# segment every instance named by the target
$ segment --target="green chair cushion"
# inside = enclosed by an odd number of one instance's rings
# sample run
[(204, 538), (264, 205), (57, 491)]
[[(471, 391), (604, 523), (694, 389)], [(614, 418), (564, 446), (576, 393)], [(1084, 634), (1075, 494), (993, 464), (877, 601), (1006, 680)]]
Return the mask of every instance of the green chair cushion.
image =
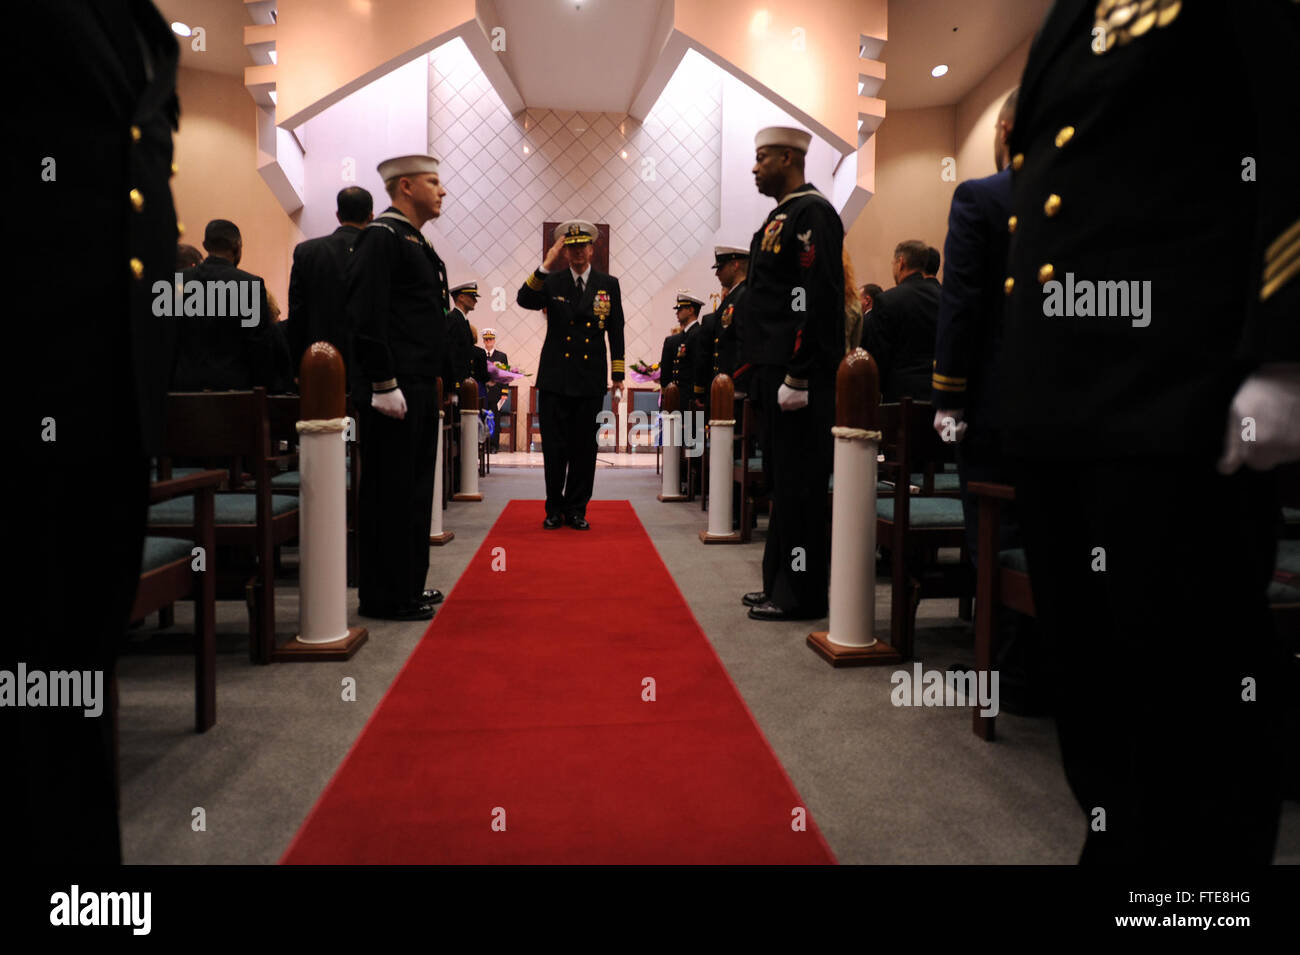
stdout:
[(1288, 507), (1283, 507), (1282, 511), (1284, 522), (1289, 523), (1300, 523), (1300, 508)]
[(1285, 604), (1300, 604), (1300, 589), (1277, 581), (1271, 581), (1268, 590), (1268, 602), (1270, 606)]
[[(762, 461), (761, 457), (753, 457), (749, 459), (749, 470), (762, 470)], [(733, 467), (738, 467), (741, 465), (741, 461), (738, 457), (733, 460)]]
[[(911, 496), (909, 525), (920, 528), (955, 527), (964, 527), (963, 511), (960, 500), (953, 498), (923, 497)], [(894, 508), (894, 498), (877, 498), (877, 516), (887, 520), (893, 520)]]
[(1006, 549), (999, 552), (999, 563), (1006, 568), (1023, 573), (1028, 573), (1028, 567), (1025, 552), (1023, 548)]
[(1280, 570), (1284, 570), (1290, 573), (1300, 574), (1300, 540), (1279, 540), (1278, 545), (1275, 567)]
[[(225, 492), (216, 494), (214, 505), (216, 524), (254, 524), (256, 520), (256, 495)], [(186, 525), (194, 523), (194, 497), (184, 496), (154, 504), (149, 508), (148, 523), (152, 525)], [(300, 502), (297, 496), (272, 494), (271, 499), (272, 516), (289, 513), (299, 508)]]
[(192, 555), (192, 549), (196, 546), (192, 541), (176, 538), (145, 536), (141, 573), (149, 572), (180, 559), (189, 559)]

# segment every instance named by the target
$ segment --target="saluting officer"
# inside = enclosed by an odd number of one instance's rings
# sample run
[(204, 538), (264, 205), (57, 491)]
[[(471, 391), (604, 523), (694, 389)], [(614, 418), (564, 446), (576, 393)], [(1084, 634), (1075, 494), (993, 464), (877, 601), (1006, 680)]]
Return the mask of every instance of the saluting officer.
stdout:
[(843, 225), (830, 200), (804, 179), (804, 162), (811, 135), (803, 130), (770, 126), (757, 133), (754, 173), (757, 189), (778, 202), (752, 240), (744, 322), (742, 375), (753, 370), (749, 396), (756, 412), (765, 467), (772, 486), (772, 509), (763, 561), (763, 590), (743, 596), (751, 618), (763, 620), (814, 619), (826, 615), (828, 597), (827, 494), (831, 467), (835, 372), (844, 352)]
[(713, 267), (724, 294), (716, 310), (705, 315), (701, 321), (701, 335), (693, 372), (695, 397), (707, 405), (713, 379), (719, 374), (734, 375), (738, 350), (739, 325), (737, 321), (738, 304), (744, 293), (749, 260), (749, 251), (735, 246), (715, 246), (715, 263)]
[[(1057, 1), (1034, 41), (1023, 75), (1011, 139), (1010, 247), (1005, 282), (1007, 308), (1000, 382), (1005, 445), (1019, 460), (1017, 495), (1037, 614), (1057, 651), (1056, 706), (1064, 770), (1081, 809), (1082, 863), (1256, 865), (1271, 862), (1279, 819), (1285, 656), (1267, 608), (1279, 515), (1272, 468), (1300, 454), (1300, 179), (1293, 173), (1300, 148), (1300, 91), (1291, 72), (1300, 40), (1300, 5), (1282, 0), (1243, 0), (1227, 9), (1215, 4)], [(1219, 69), (1214, 86), (1190, 95), (1189, 82), (1212, 35)], [(1188, 140), (1213, 115), (1214, 132)]]
[(419, 230), (424, 223), (439, 216), (446, 191), (440, 183), (437, 158), (413, 154), (384, 161), (378, 167), (392, 204), (363, 230), (354, 247), (347, 269), (347, 311), (355, 336), (353, 395), (360, 412), (361, 480), (359, 491), (359, 612), (366, 616), (402, 620), (430, 619), (442, 594), (424, 589), (428, 568), (428, 537), (433, 505), (437, 429), (436, 380), (445, 369), (448, 286), (445, 265)]
[[(571, 220), (559, 225), (553, 232), (554, 241), (541, 267), (528, 276), (517, 295), (518, 305), (531, 310), (546, 310), (547, 332), (540, 359), (537, 379), (540, 428), (542, 433), (546, 490), (546, 529), (555, 529), (566, 523), (579, 530), (590, 529), (584, 514), (593, 490), (599, 418), (606, 386), (606, 335), (609, 340), (609, 375), (615, 395), (621, 394), (624, 375), (624, 320), (618, 279), (592, 269), (591, 260), (597, 227), (585, 220)], [(564, 257), (568, 266), (555, 272)]]

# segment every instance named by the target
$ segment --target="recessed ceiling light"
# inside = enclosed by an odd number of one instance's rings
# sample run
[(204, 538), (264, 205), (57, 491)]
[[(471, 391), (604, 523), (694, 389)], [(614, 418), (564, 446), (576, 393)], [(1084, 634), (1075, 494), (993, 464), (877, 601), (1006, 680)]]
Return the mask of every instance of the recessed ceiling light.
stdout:
[(944, 76), (948, 71), (948, 65), (941, 64), (934, 67), (931, 72), (932, 77), (938, 78)]
[(179, 36), (184, 37), (188, 37), (192, 35), (192, 29), (187, 25), (178, 21), (173, 21), (170, 26), (173, 32)]
[(523, 148), (524, 155), (525, 154), (530, 154), (530, 149), (526, 144)]

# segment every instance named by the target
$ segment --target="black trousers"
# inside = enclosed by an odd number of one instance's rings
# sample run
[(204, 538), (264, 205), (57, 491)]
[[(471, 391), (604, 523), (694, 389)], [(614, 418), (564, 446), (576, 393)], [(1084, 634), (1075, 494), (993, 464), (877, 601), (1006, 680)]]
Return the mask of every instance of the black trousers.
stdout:
[(1275, 559), (1278, 514), (1270, 475), (1246, 471), (1222, 478), (1207, 460), (1064, 462), (1017, 462), (1017, 496), (1037, 612), (1050, 651), (1064, 771), (1089, 827), (1080, 862), (1108, 863), (1267, 864), (1273, 855), (1280, 810), (1284, 655), (1269, 617), (1265, 596)]
[(783, 610), (801, 615), (820, 616), (827, 612), (829, 575), (828, 486), (833, 460), (833, 438), (830, 432), (834, 417), (833, 378), (810, 381), (808, 406), (795, 411), (781, 411), (776, 397), (785, 374), (783, 368), (762, 365), (754, 371), (751, 394), (772, 504), (763, 561), (763, 588), (770, 600)]
[[(27, 486), (14, 540), (23, 542), (24, 556), (11, 567), (14, 595), (10, 605), (17, 613), (0, 653), (0, 667), (16, 674), (16, 664), (23, 661), (28, 671), (101, 671), (102, 680), (101, 714), (88, 718), (82, 708), (44, 706), (0, 709), (5, 752), (13, 745), (17, 761), (5, 775), (2, 799), (18, 801), (19, 813), (5, 812), (12, 821), (18, 859), (49, 865), (120, 863), (118, 800), (115, 664), (139, 580), (148, 494), (148, 462), (140, 447), (136, 412), (124, 390), (106, 383), (96, 391), (100, 403), (56, 413), (58, 439), (35, 450), (31, 458), (41, 477)], [(123, 368), (107, 361), (104, 368)], [(93, 477), (86, 469), (95, 461)]]
[(368, 391), (358, 398), (364, 400), (360, 413), (361, 476), (358, 497), (358, 586), (360, 605), (369, 612), (391, 612), (415, 602), (425, 588), (429, 562), (429, 533), (434, 503), (436, 455), (439, 422), (435, 386), (424, 381), (401, 381), (401, 388), (407, 404), (407, 413), (402, 421), (382, 414), (371, 407)]
[(543, 447), (547, 516), (558, 515), (583, 518), (593, 492), (599, 424), (598, 417), (603, 405), (604, 395), (569, 396), (541, 389), (538, 396), (538, 411)]

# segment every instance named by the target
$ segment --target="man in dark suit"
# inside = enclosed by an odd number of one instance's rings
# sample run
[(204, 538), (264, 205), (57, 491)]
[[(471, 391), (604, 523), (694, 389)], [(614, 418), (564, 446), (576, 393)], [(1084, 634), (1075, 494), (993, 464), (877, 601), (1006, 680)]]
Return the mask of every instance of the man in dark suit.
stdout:
[(359, 612), (366, 616), (399, 620), (430, 620), (441, 593), (426, 589), (439, 419), (435, 383), (446, 367), (448, 288), (445, 265), (419, 230), (424, 223), (439, 216), (446, 191), (440, 183), (437, 159), (423, 154), (386, 159), (378, 168), (392, 204), (363, 230), (356, 242), (346, 270), (346, 314), (354, 335), (353, 398), (360, 411), (361, 482), (359, 490)]
[[(1242, 0), (1231, 7), (1162, 1), (1154, 6), (1057, 0), (1030, 49), (1011, 138), (1011, 239), (1004, 286), (1008, 301), (1000, 367), (1001, 416), (1007, 449), (1018, 458), (1016, 488), (1037, 614), (1057, 650), (1056, 708), (1064, 770), (1081, 809), (1082, 862), (1222, 867), (1264, 865), (1272, 859), (1279, 818), (1283, 753), (1280, 724), (1290, 677), (1267, 607), (1279, 519), (1272, 467), (1300, 456), (1300, 178), (1293, 173), (1300, 146), (1300, 92), (1291, 73), (1300, 38), (1300, 5), (1282, 0)], [(1203, 65), (1208, 36), (1215, 37), (1216, 82), (1189, 96), (1188, 78)], [(1214, 135), (1186, 136), (1214, 115)]]
[(344, 311), (344, 273), (348, 258), (362, 229), (373, 219), (373, 200), (371, 194), (361, 187), (352, 186), (340, 190), (336, 198), (336, 217), (340, 226), (330, 235), (307, 240), (295, 246), (289, 285), (286, 330), (295, 374), (305, 350), (315, 341), (328, 341), (340, 352), (347, 370), (351, 363), (351, 344)]
[(775, 206), (751, 241), (742, 344), (745, 363), (753, 368), (749, 393), (759, 425), (759, 435), (772, 494), (772, 511), (763, 561), (763, 590), (743, 596), (751, 618), (763, 620), (817, 619), (827, 612), (829, 559), (827, 532), (827, 494), (833, 454), (834, 384), (836, 370), (844, 354), (844, 309), (843, 224), (834, 207), (822, 193), (804, 179), (805, 156), (812, 136), (804, 130), (770, 126), (756, 134), (755, 184), (761, 193), (777, 200)]
[[(592, 269), (591, 256), (597, 228), (584, 220), (570, 220), (554, 229), (554, 242), (539, 269), (530, 274), (516, 296), (519, 306), (532, 310), (546, 309), (547, 332), (536, 377), (546, 485), (546, 518), (543, 526), (551, 530), (566, 523), (578, 530), (590, 529), (584, 513), (593, 491), (599, 418), (606, 387), (606, 335), (609, 340), (609, 376), (615, 396), (621, 394), (624, 377), (624, 320), (618, 279)], [(566, 259), (567, 267), (555, 271)]]
[[(203, 244), (208, 255), (202, 264), (182, 273), (185, 314), (176, 318), (178, 338), (172, 391), (246, 390), (256, 386), (270, 386), (274, 378), (274, 341), (271, 329), (272, 320), (264, 280), (237, 267), (242, 257), (242, 237), (235, 223), (218, 218), (207, 224)], [(192, 301), (196, 302), (196, 314), (189, 309)]]
[(924, 270), (927, 263), (928, 247), (919, 240), (900, 242), (895, 248), (892, 266), (895, 286), (876, 297), (870, 315), (864, 321), (862, 345), (874, 358), (880, 370), (882, 401), (896, 401), (904, 395), (923, 400), (929, 397), (940, 292), (939, 282), (925, 279)]
[[(497, 432), (490, 439), (490, 451), (494, 452), (499, 451), (500, 427), (499, 416), (502, 410), (503, 400), (507, 393), (507, 387), (490, 379), (487, 388), (487, 406), (497, 417)], [(487, 363), (495, 365), (499, 364), (509, 368), (509, 360), (506, 353), (496, 349), (496, 334), (493, 328), (484, 328), (483, 333), (485, 359)]]
[[(0, 736), (5, 742), (6, 857), (27, 873), (34, 863), (68, 873), (121, 862), (115, 734), (117, 646), (126, 628), (139, 578), (148, 498), (149, 456), (159, 454), (176, 324), (182, 320), (155, 312), (157, 297), (174, 295), (178, 232), (170, 185), (179, 108), (175, 91), (178, 45), (167, 23), (148, 2), (52, 0), (15, 9), (14, 34), (35, 41), (57, 37), (77, 51), (68, 58), (41, 57), (30, 81), (41, 89), (40, 97), (14, 96), (16, 168), (29, 188), (17, 190), (23, 238), (12, 250), (16, 314), (41, 317), (40, 322), (14, 322), (22, 355), (17, 389), (20, 447), (35, 479), (24, 489), (11, 534), (23, 553), (9, 568), (15, 618), (0, 646), (0, 668), (12, 673), (20, 660), (30, 672), (89, 671), (100, 673), (102, 712), (89, 718), (80, 707), (0, 707)], [(93, 223), (95, 253), (85, 254), (86, 223)], [(94, 529), (94, 547), (81, 547), (89, 527)]]

